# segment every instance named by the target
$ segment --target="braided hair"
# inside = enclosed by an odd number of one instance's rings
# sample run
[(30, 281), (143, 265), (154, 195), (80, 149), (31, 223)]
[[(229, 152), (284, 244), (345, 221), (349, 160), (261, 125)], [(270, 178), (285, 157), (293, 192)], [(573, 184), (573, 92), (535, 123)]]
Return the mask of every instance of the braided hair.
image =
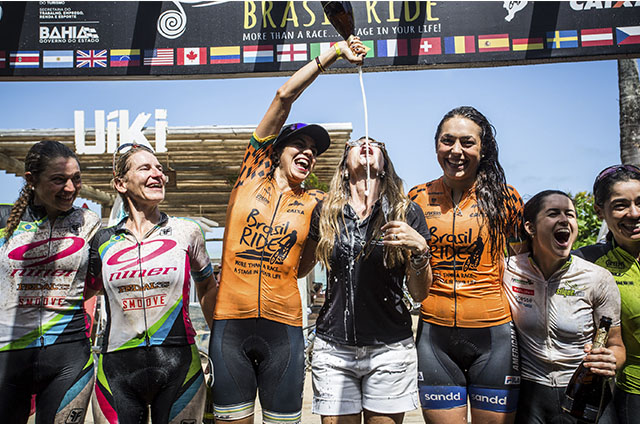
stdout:
[[(57, 141), (47, 140), (43, 140), (32, 146), (25, 157), (25, 173), (28, 172), (33, 176), (36, 185), (41, 173), (47, 169), (48, 164), (58, 158), (74, 158), (78, 163), (78, 159), (73, 151), (63, 144)], [(7, 221), (4, 231), (4, 238), (9, 239), (19, 224), (23, 214), (29, 204), (34, 202), (34, 186), (26, 181), (18, 198), (14, 203)]]
[(488, 229), (489, 240), (491, 240), (491, 254), (494, 259), (500, 256), (505, 249), (508, 221), (509, 217), (505, 206), (509, 195), (504, 171), (498, 160), (498, 147), (495, 138), (495, 128), (481, 112), (470, 106), (461, 106), (450, 111), (443, 117), (438, 126), (435, 136), (436, 147), (444, 123), (451, 118), (458, 117), (469, 119), (481, 128), (481, 157), (477, 171), (475, 192), (478, 204), (478, 208), (482, 218)]

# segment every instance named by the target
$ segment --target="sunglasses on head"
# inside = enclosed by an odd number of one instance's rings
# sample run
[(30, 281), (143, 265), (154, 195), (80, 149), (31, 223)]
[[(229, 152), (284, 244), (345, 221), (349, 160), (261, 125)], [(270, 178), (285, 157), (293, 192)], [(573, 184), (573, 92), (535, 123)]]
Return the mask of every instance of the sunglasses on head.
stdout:
[(640, 168), (634, 165), (614, 165), (606, 168), (600, 172), (596, 178), (594, 183), (594, 187), (593, 191), (595, 192), (597, 186), (601, 181), (609, 176), (614, 174), (622, 170), (638, 174), (640, 174)]
[[(346, 145), (349, 147), (359, 147), (365, 144), (367, 140), (363, 139), (358, 139), (360, 140), (352, 140), (347, 142)], [(379, 149), (384, 149), (386, 148), (384, 143), (382, 142), (376, 141), (369, 139), (368, 144), (374, 147), (381, 148)]]
[(132, 149), (143, 149), (155, 154), (151, 148), (145, 145), (140, 144), (136, 143), (126, 143), (121, 145), (114, 151), (113, 156), (112, 165), (112, 169), (114, 177), (116, 177), (116, 158), (118, 153), (123, 153), (123, 154)]

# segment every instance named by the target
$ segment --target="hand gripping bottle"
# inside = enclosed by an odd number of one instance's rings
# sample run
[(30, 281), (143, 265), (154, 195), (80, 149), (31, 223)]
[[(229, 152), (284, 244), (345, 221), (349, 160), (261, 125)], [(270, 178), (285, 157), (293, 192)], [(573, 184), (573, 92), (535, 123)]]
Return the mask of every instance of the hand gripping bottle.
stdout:
[[(608, 379), (604, 376), (592, 373), (589, 368), (585, 367), (583, 361), (573, 375), (565, 391), (565, 397), (562, 404), (562, 409), (572, 416), (589, 423), (596, 423), (605, 407), (611, 398), (611, 393), (607, 383)], [(600, 324), (595, 337), (592, 348), (602, 347), (606, 345), (608, 334), (612, 321), (610, 317), (603, 316), (600, 321)]]

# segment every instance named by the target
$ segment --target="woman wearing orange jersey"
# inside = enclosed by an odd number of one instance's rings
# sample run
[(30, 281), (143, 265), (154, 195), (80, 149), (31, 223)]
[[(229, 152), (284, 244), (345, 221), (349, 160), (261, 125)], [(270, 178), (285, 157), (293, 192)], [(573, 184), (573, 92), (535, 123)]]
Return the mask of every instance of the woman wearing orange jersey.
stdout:
[(509, 305), (501, 289), (504, 251), (509, 236), (516, 234), (521, 215), (522, 201), (517, 192), (506, 184), (503, 170), (498, 161), (498, 148), (494, 136), (494, 128), (482, 114), (472, 107), (459, 107), (447, 113), (438, 126), (435, 139), (437, 158), (444, 175), (436, 180), (414, 187), (408, 196), (422, 207), (431, 235), (429, 243), (433, 255), (431, 261), (433, 281), (428, 297), (422, 302), (420, 327), (418, 335), (419, 385), (424, 418), (427, 423), (464, 423), (467, 416), (467, 397), (470, 401), (472, 421), (476, 423), (510, 423), (514, 420), (520, 381), (516, 338), (511, 321)]
[(257, 390), (260, 397), (264, 423), (298, 423), (301, 415), (304, 369), (301, 302), (297, 286), (298, 275), (304, 275), (308, 267), (301, 265), (301, 257), (308, 253), (313, 257), (313, 251), (305, 252), (305, 246), (312, 212), (321, 193), (316, 190), (305, 190), (302, 184), (314, 167), (317, 156), (329, 147), (329, 134), (320, 125), (290, 124), (283, 127), (293, 103), (321, 72), (341, 56), (353, 63), (362, 63), (363, 44), (356, 38), (350, 46), (342, 40), (296, 72), (279, 90), (251, 139), (244, 158), (239, 178), (232, 192), (226, 219), (219, 290), (217, 296), (209, 353), (213, 361), (215, 382), (213, 389), (214, 413), (217, 421), (232, 421), (238, 423), (253, 423), (254, 404)]

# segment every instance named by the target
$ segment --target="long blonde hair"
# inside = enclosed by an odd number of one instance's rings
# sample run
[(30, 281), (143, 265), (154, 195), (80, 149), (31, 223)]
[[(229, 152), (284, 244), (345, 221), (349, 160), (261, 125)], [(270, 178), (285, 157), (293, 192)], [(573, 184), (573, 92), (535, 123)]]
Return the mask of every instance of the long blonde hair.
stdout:
[[(350, 194), (349, 185), (349, 177), (346, 166), (346, 160), (351, 147), (346, 146), (343, 156), (331, 180), (329, 192), (323, 203), (322, 211), (319, 222), (320, 239), (316, 251), (316, 256), (327, 270), (331, 270), (330, 261), (335, 244), (340, 235), (340, 219), (345, 228), (344, 209), (348, 202)], [(380, 188), (381, 210), (372, 223), (373, 233), (363, 250), (367, 250), (366, 255), (370, 253), (370, 241), (379, 239), (381, 235), (381, 228), (385, 222), (396, 220), (405, 221), (410, 201), (404, 192), (403, 183), (396, 172), (384, 146), (381, 150), (384, 160), (384, 173), (380, 177)], [(407, 253), (401, 248), (384, 246), (384, 259), (385, 267), (389, 269), (405, 263), (407, 259)], [(369, 138), (372, 142), (376, 140)], [(358, 141), (365, 138), (361, 137)]]

